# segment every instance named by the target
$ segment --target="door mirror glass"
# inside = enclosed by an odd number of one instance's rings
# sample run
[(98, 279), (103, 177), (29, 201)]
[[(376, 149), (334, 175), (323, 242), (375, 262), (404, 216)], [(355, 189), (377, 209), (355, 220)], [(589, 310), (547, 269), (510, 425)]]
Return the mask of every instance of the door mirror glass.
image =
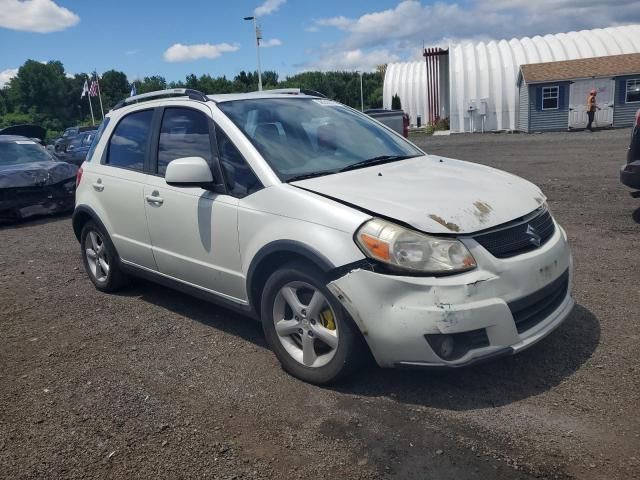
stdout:
[(215, 186), (214, 179), (209, 166), (205, 159), (201, 157), (185, 157), (173, 160), (167, 166), (165, 176), (166, 183), (173, 186), (184, 187), (192, 187), (211, 188)]

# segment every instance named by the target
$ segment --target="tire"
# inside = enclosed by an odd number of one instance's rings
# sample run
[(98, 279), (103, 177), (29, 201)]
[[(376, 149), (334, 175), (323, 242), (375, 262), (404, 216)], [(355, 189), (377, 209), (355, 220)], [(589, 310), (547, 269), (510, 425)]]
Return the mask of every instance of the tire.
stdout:
[(103, 292), (114, 292), (121, 288), (126, 282), (126, 277), (120, 268), (117, 253), (107, 233), (93, 221), (88, 221), (83, 227), (80, 240), (81, 250), (85, 271), (96, 288)]
[(286, 265), (272, 274), (265, 284), (261, 302), (261, 320), (267, 342), (285, 370), (292, 375), (306, 382), (320, 385), (338, 382), (355, 373), (367, 357), (366, 346), (359, 330), (340, 303), (326, 287), (327, 281), (321, 273), (305, 263), (295, 262)]

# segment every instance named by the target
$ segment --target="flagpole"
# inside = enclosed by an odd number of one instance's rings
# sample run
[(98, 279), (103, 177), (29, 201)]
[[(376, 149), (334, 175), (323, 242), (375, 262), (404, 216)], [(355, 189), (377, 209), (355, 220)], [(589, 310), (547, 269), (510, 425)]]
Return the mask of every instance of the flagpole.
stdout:
[(98, 78), (96, 73), (96, 81), (97, 85), (98, 93), (100, 104), (102, 116), (103, 121), (104, 119), (104, 113), (102, 101), (101, 97), (101, 93)]
[[(92, 126), (95, 126), (95, 120), (93, 111), (92, 106), (91, 100), (91, 96), (87, 91), (87, 95), (90, 108), (91, 115), (92, 121)], [(88, 81), (88, 76), (87, 79)]]

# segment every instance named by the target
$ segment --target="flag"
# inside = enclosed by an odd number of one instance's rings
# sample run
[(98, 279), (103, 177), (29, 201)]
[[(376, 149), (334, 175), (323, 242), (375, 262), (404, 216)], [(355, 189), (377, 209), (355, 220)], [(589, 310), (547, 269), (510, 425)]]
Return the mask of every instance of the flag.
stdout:
[(86, 94), (87, 94), (89, 90), (87, 81), (85, 78), (85, 80), (81, 96), (81, 98), (84, 98)]
[(94, 73), (92, 78), (91, 85), (88, 92), (91, 97), (95, 97), (98, 96), (98, 91), (99, 89), (97, 77), (95, 73)]
[(132, 97), (138, 94), (137, 93), (137, 92), (135, 83), (133, 83), (131, 88), (130, 95)]

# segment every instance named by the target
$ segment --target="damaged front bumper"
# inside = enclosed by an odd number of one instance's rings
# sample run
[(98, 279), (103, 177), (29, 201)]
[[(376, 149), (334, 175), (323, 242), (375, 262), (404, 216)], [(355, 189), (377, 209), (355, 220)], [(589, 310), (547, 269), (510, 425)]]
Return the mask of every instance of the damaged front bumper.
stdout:
[(68, 211), (74, 209), (75, 197), (75, 178), (70, 178), (52, 185), (5, 188), (0, 188), (0, 220), (16, 220), (25, 218), (36, 215), (44, 215)]
[(478, 268), (470, 272), (444, 277), (415, 277), (387, 275), (361, 269), (354, 270), (331, 282), (328, 286), (349, 313), (362, 332), (378, 364), (383, 367), (406, 366), (439, 367), (459, 367), (498, 356), (519, 352), (538, 342), (561, 324), (571, 312), (574, 302), (570, 295), (573, 267), (566, 234), (557, 224), (555, 232), (548, 242), (538, 249), (512, 258), (500, 259), (493, 257), (473, 239), (462, 239), (478, 262)]

